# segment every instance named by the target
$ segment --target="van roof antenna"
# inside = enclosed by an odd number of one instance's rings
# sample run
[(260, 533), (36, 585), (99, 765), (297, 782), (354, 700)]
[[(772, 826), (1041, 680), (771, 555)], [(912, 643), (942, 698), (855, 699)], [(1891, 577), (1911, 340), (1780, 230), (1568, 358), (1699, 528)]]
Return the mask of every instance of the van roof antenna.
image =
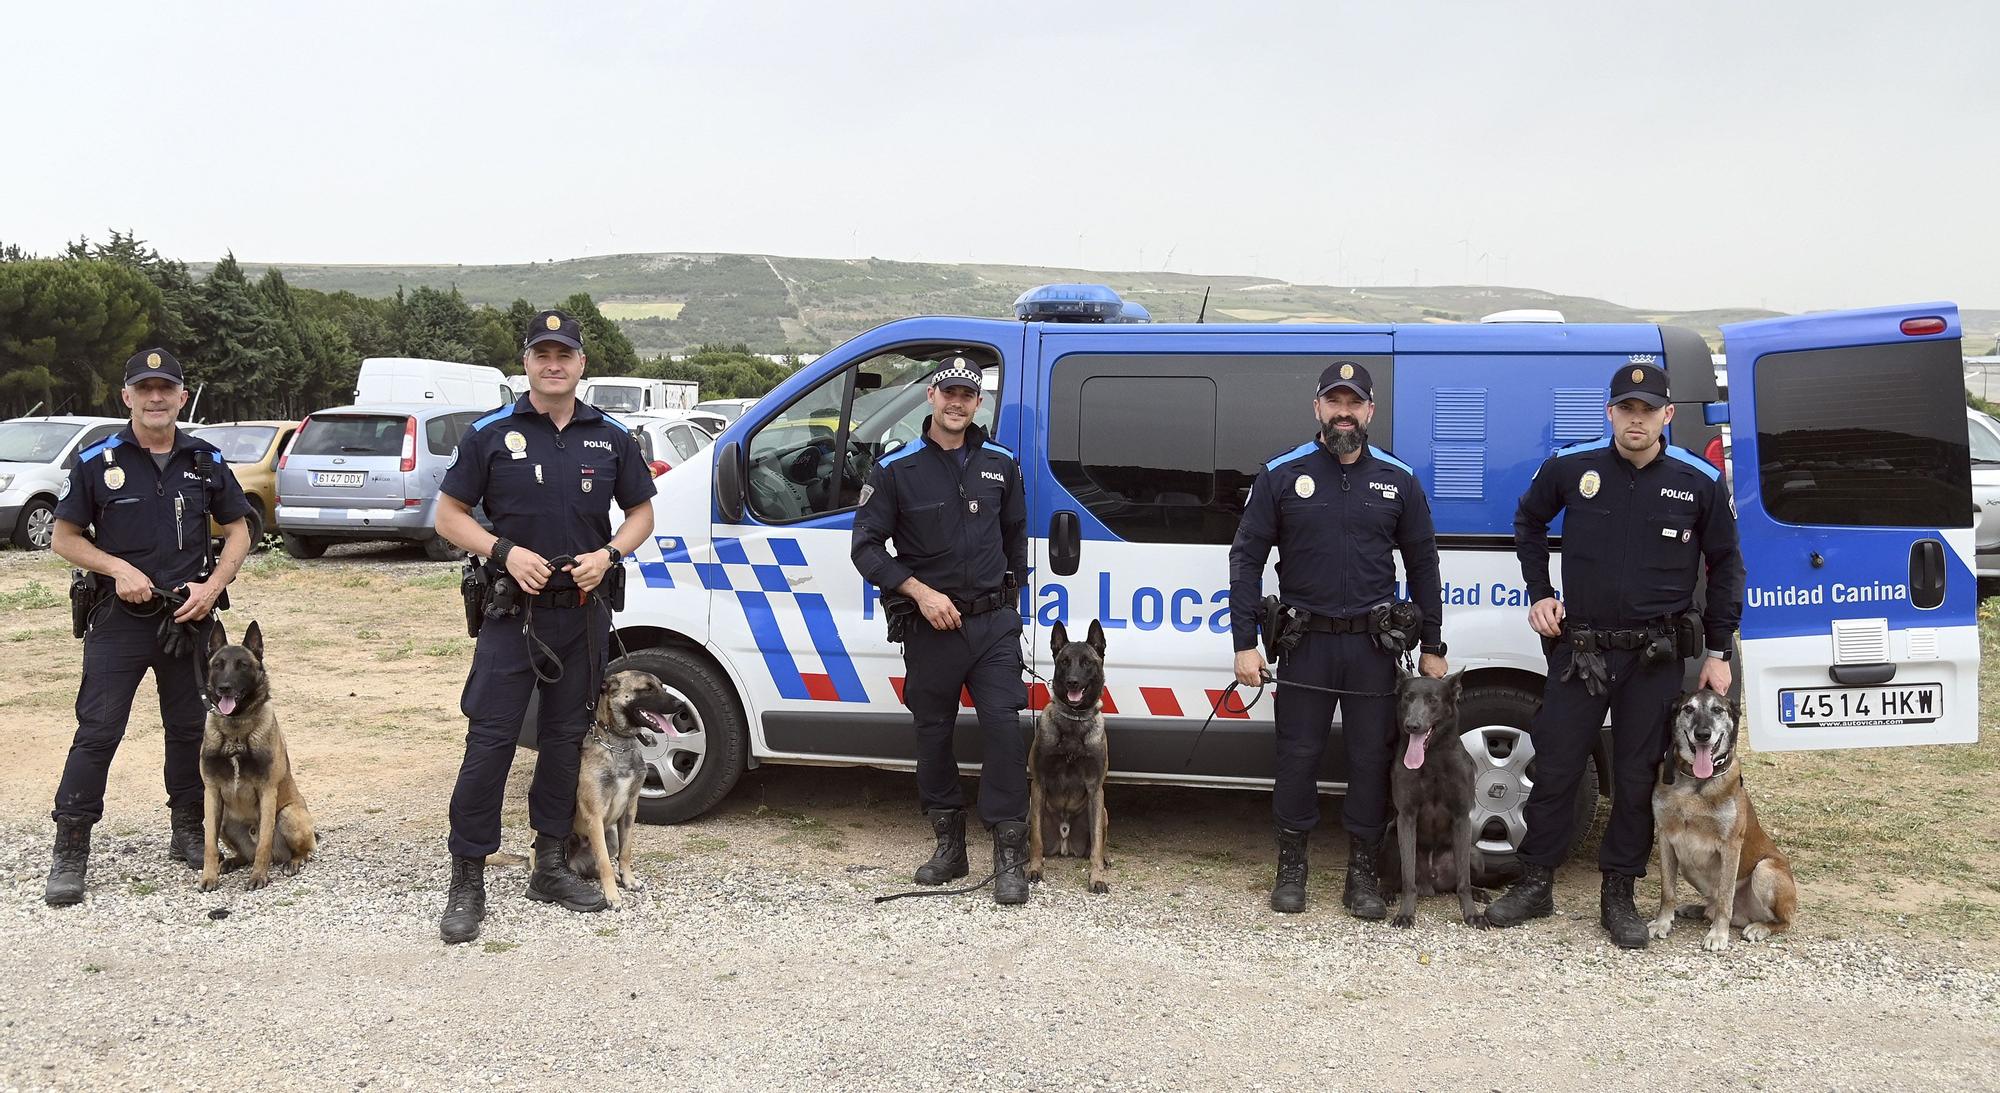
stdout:
[(1208, 301), (1211, 286), (1205, 286), (1204, 293), (1198, 314), (1196, 322), (1200, 324), (1205, 322), (1205, 315), (1206, 305)]

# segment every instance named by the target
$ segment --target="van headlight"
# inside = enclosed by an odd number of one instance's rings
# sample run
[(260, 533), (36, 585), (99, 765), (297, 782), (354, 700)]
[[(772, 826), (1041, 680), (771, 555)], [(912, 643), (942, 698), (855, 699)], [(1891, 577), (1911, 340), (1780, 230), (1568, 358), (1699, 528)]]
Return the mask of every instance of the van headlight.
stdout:
[(11, 488), (15, 477), (15, 474), (0, 474), (0, 492), (3, 492)]

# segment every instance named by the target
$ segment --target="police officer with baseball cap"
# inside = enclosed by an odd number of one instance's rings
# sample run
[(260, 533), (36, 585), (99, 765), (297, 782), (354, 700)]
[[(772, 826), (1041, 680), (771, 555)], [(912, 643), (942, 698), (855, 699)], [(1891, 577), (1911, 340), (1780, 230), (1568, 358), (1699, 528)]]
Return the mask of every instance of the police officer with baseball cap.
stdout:
[[(149, 667), (154, 672), (165, 739), (165, 782), (172, 819), (171, 856), (196, 869), (202, 865), (202, 784), (198, 763), (204, 720), (205, 657), (212, 612), (252, 546), (245, 518), (251, 509), (235, 477), (214, 446), (176, 427), (188, 399), (180, 364), (168, 350), (158, 347), (137, 353), (126, 362), (121, 398), (132, 413), (128, 426), (82, 452), (58, 493), (52, 549), (84, 572), (71, 591), (84, 627), (83, 675), (76, 702), (78, 726), (55, 797), (56, 842), (44, 900), (52, 906), (74, 904), (83, 898), (91, 826), (102, 816), (108, 768), (125, 730), (137, 686)], [(210, 515), (225, 529), (219, 560), (212, 556), (208, 526)]]
[[(1698, 685), (1726, 694), (1731, 686), (1730, 658), (1744, 581), (1732, 503), (1718, 469), (1664, 438), (1674, 414), (1666, 373), (1652, 363), (1634, 360), (1612, 376), (1607, 414), (1612, 435), (1559, 450), (1543, 463), (1517, 505), (1515, 547), (1532, 600), (1528, 621), (1549, 651), (1543, 703), (1533, 722), (1537, 774), (1525, 811), (1527, 831), (1519, 850), (1524, 876), (1487, 909), (1490, 924), (1506, 928), (1553, 913), (1553, 875), (1574, 839), (1572, 803), (1608, 709), (1612, 720), (1614, 784), (1611, 815), (1599, 854), (1601, 924), (1620, 948), (1643, 948), (1649, 934), (1633, 902), (1634, 879), (1644, 874), (1654, 834), (1650, 789), (1666, 744), (1667, 711), (1682, 687), (1685, 655), (1703, 655)], [(1550, 579), (1549, 525), (1560, 513), (1565, 519), (1561, 545), (1564, 591), (1559, 597)], [(1695, 591), (1705, 570), (1708, 592), (1696, 635)]]
[(1319, 823), (1318, 772), (1336, 708), (1340, 712), (1348, 775), (1342, 821), (1350, 836), (1343, 903), (1353, 916), (1376, 921), (1387, 916), (1374, 865), (1387, 824), (1397, 662), (1383, 625), (1396, 596), (1395, 551), (1401, 552), (1419, 620), (1420, 672), (1438, 678), (1446, 673), (1439, 563), (1428, 499), (1410, 467), (1366, 441), (1375, 408), (1371, 376), (1359, 361), (1334, 361), (1321, 374), (1312, 405), (1321, 428), (1316, 438), (1270, 460), (1253, 484), (1230, 554), (1230, 602), (1237, 682), (1262, 687), (1267, 666), (1257, 642), (1264, 625), (1262, 576), (1272, 547), (1279, 549), (1279, 597), (1298, 632), (1297, 644), (1281, 657), (1275, 697), (1276, 760), (1273, 808), (1277, 830), (1278, 870), (1269, 905), (1276, 911), (1295, 914), (1305, 908), (1309, 834)]
[[(936, 837), (934, 854), (914, 875), (918, 884), (938, 885), (969, 872), (964, 793), (952, 742), (961, 690), (970, 691), (984, 741), (977, 811), (994, 838), (995, 903), (1022, 904), (1030, 893), (1024, 870), (1027, 845), (1026, 742), (1017, 718), (1026, 703), (1017, 581), (1027, 573), (1026, 511), (1020, 471), (1013, 453), (991, 441), (974, 419), (983, 401), (980, 368), (964, 357), (952, 357), (933, 375), (927, 396), (932, 410), (919, 438), (880, 461), (863, 491), (852, 534), (851, 556), (862, 577), (882, 590), (886, 610), (906, 611), (904, 701), (915, 722), (920, 801)], [(891, 538), (897, 546), (893, 555), (883, 545)]]
[[(639, 446), (624, 424), (575, 397), (586, 363), (581, 327), (568, 313), (552, 309), (535, 314), (524, 337), (523, 363), (530, 387), (518, 400), (475, 421), (461, 440), (441, 487), (437, 531), (454, 544), (486, 559), (488, 572), (516, 583), (524, 599), (515, 615), (489, 619), (481, 626), (460, 707), (469, 721), (465, 753), (450, 805), (451, 881), (439, 934), (449, 944), (476, 939), (485, 912), (484, 862), (500, 846), (503, 795), (530, 695), (539, 689), (538, 756), (529, 793), (530, 822), (536, 834), (527, 898), (587, 913), (606, 907), (599, 884), (581, 879), (567, 864), (563, 840), (572, 831), (581, 744), (603, 676), (611, 635), (602, 582), (652, 533), (655, 486)], [(482, 504), (494, 530), (481, 528), (471, 509)], [(625, 516), (614, 534), (609, 517), (614, 500)]]

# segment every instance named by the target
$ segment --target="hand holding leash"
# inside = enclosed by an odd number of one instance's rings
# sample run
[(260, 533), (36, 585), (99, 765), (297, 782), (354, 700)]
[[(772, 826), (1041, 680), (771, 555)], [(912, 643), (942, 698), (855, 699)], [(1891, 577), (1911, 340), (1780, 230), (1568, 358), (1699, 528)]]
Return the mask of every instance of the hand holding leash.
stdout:
[(529, 594), (540, 594), (553, 572), (549, 562), (537, 553), (523, 546), (515, 545), (507, 552), (505, 564), (507, 573)]
[[(611, 566), (609, 555), (601, 550), (588, 552), (582, 559), (569, 558), (553, 560), (550, 564), (557, 569), (567, 568), (578, 588), (585, 592), (593, 591), (604, 579)], [(567, 566), (560, 564), (565, 560), (569, 561)]]
[(1238, 651), (1235, 656), (1234, 673), (1237, 682), (1243, 686), (1260, 687), (1270, 677), (1270, 672), (1260, 651), (1254, 648)]
[(135, 567), (124, 563), (119, 571), (111, 575), (115, 582), (116, 595), (122, 601), (135, 605), (144, 605), (154, 598), (156, 591), (149, 579)]

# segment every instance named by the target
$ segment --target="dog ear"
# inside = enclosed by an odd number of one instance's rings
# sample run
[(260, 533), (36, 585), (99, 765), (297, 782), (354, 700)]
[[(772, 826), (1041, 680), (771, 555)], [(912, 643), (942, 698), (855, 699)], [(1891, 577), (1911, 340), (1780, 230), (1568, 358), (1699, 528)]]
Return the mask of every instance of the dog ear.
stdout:
[(1054, 625), (1051, 632), (1051, 655), (1059, 655), (1064, 646), (1068, 643), (1066, 628), (1062, 621), (1057, 621)]
[(1105, 634), (1098, 620), (1092, 619), (1087, 637), (1087, 642), (1101, 657), (1105, 654), (1106, 644)]
[(1462, 681), (1463, 669), (1448, 674), (1444, 681), (1449, 687), (1452, 696), (1455, 701), (1462, 696)]
[[(261, 664), (264, 659), (264, 646), (259, 624), (253, 620), (245, 633), (243, 644)], [(218, 632), (221, 626), (218, 622)]]
[(222, 648), (228, 644), (225, 628), (219, 617), (212, 620), (207, 648), (207, 654), (210, 659)]

